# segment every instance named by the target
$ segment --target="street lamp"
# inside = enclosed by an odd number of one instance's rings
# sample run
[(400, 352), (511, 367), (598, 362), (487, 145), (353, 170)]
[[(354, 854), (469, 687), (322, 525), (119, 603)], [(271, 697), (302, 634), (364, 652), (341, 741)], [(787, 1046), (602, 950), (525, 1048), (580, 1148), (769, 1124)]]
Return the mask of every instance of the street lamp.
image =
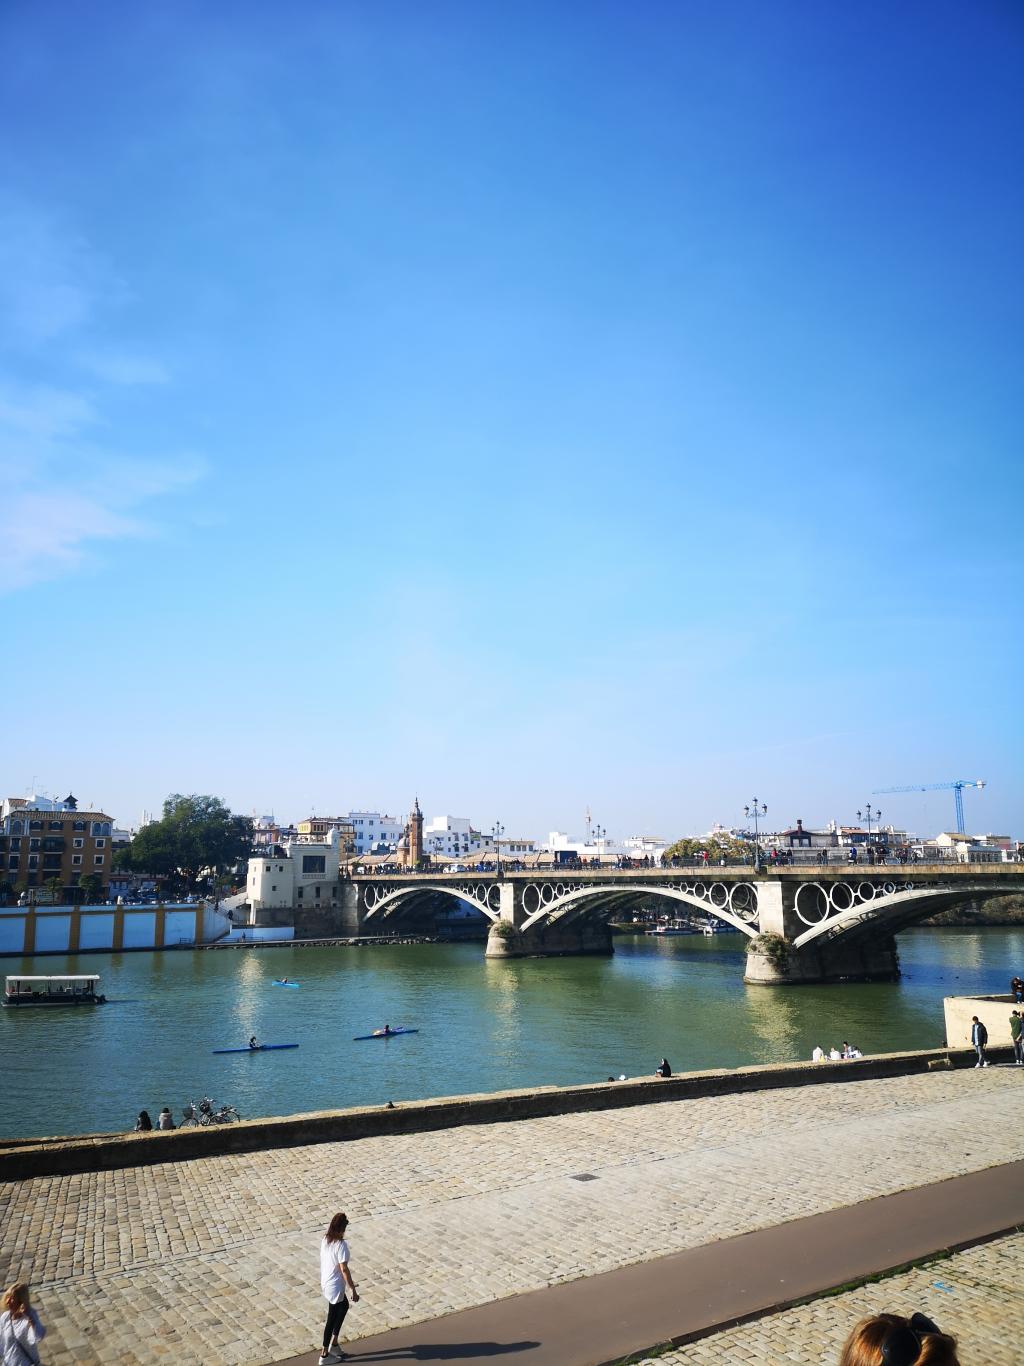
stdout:
[(867, 821), (867, 838), (868, 848), (871, 848), (871, 820), (881, 829), (882, 814), (876, 806), (873, 812), (869, 801), (866, 811), (857, 811), (857, 820), (862, 821)]
[(495, 822), (492, 828), (492, 834), (494, 838), (496, 857), (496, 871), (498, 876), (501, 877), (500, 848), (500, 837), (505, 831), (505, 827), (499, 822)]
[(865, 819), (867, 824), (868, 842), (870, 845), (871, 839), (871, 825), (873, 819), (878, 827), (882, 812), (876, 808), (873, 813), (869, 803), (865, 812), (857, 811), (857, 815), (858, 821)]
[(439, 835), (433, 836), (434, 858), (435, 867), (440, 871), (440, 860), (441, 850), (443, 843), (443, 838)]
[(755, 829), (755, 844), (754, 867), (755, 873), (759, 870), (760, 864), (759, 830), (758, 825), (759, 819), (767, 813), (767, 805), (759, 802), (755, 796), (749, 805), (744, 807), (744, 814), (747, 819), (753, 818)]
[(601, 866), (603, 849), (603, 840), (607, 832), (606, 828), (597, 823), (594, 828), (595, 840), (598, 852), (598, 860), (599, 866)]

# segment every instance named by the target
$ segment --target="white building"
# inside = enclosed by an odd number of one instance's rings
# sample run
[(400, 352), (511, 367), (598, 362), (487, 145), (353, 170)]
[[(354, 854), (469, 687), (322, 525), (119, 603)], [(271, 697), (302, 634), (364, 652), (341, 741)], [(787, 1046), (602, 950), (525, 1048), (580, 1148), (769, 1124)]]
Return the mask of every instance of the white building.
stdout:
[(337, 903), (340, 871), (340, 843), (337, 831), (331, 830), (325, 842), (309, 842), (298, 839), (283, 846), (283, 853), (277, 856), (266, 854), (248, 859), (246, 895), (252, 912), (271, 909), (296, 909)]
[(347, 817), (353, 828), (355, 839), (355, 852), (357, 856), (373, 852), (386, 852), (396, 850), (402, 838), (405, 826), (404, 821), (392, 816), (374, 811), (350, 811)]

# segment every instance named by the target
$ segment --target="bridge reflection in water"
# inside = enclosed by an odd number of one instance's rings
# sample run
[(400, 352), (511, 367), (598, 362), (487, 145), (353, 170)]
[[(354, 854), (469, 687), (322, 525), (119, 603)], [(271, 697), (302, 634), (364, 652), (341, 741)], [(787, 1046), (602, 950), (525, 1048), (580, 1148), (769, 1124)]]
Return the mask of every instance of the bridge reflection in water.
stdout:
[(490, 922), (486, 952), (492, 958), (612, 953), (613, 941), (608, 922), (632, 910), (640, 900), (654, 898), (715, 917), (748, 938), (745, 981), (772, 984), (853, 980), (893, 980), (900, 975), (894, 936), (909, 926), (949, 907), (1024, 891), (1024, 867), (987, 863), (883, 866), (805, 867), (756, 872), (749, 867), (690, 870), (663, 869), (502, 871), (455, 876), (434, 872), (354, 875), (343, 883), (340, 911), (344, 933), (361, 935), (391, 931), (439, 897), (453, 898)]

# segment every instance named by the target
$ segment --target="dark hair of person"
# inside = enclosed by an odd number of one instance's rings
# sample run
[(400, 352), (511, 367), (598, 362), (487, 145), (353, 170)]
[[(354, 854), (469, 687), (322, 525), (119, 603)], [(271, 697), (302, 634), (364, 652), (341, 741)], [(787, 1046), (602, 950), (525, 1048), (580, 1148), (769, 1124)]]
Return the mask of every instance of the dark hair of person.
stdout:
[[(912, 1332), (910, 1320), (902, 1316), (886, 1313), (865, 1317), (854, 1327), (842, 1351), (838, 1366), (884, 1366), (886, 1359), (884, 1352), (885, 1345), (898, 1329), (902, 1334)], [(960, 1366), (956, 1350), (956, 1339), (946, 1334), (925, 1332), (919, 1335), (920, 1350), (912, 1366)]]
[(349, 1222), (347, 1216), (344, 1212), (338, 1212), (332, 1217), (325, 1236), (328, 1242), (333, 1242), (342, 1240)]

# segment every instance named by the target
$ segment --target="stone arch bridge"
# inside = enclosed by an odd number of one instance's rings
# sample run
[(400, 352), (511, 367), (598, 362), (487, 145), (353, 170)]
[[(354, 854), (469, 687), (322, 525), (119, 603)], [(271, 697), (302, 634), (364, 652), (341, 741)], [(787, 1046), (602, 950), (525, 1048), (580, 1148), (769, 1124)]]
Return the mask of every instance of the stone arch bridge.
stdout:
[(446, 896), (476, 910), (490, 925), (486, 954), (492, 958), (611, 953), (613, 941), (608, 922), (632, 909), (642, 898), (658, 898), (669, 908), (696, 910), (723, 922), (749, 939), (745, 980), (771, 984), (852, 980), (894, 980), (900, 975), (894, 935), (918, 921), (955, 905), (1024, 891), (1024, 867), (1018, 864), (922, 864), (893, 866), (798, 867), (756, 873), (749, 867), (700, 869), (564, 870), (458, 875), (431, 873), (352, 876), (342, 884), (341, 909), (344, 932), (358, 935), (387, 933), (431, 898)]

